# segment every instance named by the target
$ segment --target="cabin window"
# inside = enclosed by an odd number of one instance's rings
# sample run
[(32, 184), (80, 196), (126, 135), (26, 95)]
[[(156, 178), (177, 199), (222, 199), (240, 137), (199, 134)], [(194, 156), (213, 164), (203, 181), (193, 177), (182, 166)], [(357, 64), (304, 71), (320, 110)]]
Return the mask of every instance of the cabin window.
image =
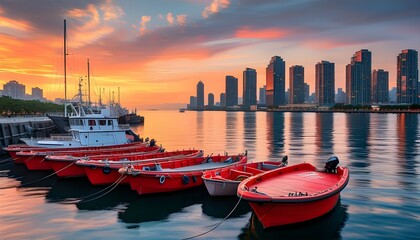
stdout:
[(111, 126), (113, 125), (113, 121), (112, 120), (108, 120), (108, 125)]
[(99, 120), (99, 125), (102, 126), (106, 126), (106, 120)]
[(91, 126), (95, 126), (96, 125), (96, 121), (94, 120), (88, 120), (88, 125)]

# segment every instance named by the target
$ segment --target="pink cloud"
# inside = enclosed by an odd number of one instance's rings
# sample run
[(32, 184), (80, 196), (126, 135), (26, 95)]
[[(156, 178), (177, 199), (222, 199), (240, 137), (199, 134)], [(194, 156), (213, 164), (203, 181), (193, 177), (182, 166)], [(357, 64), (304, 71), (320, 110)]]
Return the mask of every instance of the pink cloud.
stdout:
[(243, 38), (264, 39), (276, 39), (284, 37), (288, 35), (289, 31), (287, 30), (275, 28), (257, 29), (252, 29), (248, 27), (243, 27), (235, 32), (235, 36), (238, 38)]
[(187, 19), (187, 15), (177, 15), (177, 20), (178, 24), (183, 25), (185, 24)]
[(174, 22), (174, 18), (172, 13), (170, 12), (169, 12), (166, 17), (166, 18), (168, 22), (168, 23), (172, 25)]

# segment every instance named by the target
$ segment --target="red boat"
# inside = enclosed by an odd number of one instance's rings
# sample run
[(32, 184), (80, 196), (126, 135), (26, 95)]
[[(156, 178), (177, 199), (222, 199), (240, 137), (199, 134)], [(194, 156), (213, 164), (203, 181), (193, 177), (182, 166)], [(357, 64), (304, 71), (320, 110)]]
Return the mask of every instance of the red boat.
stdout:
[(15, 163), (19, 164), (23, 164), (24, 163), (24, 159), (20, 159), (20, 158), (16, 156), (17, 153), (23, 151), (27, 151), (39, 149), (45, 149), (41, 147), (39, 147), (29, 146), (25, 144), (13, 144), (3, 148), (3, 150), (7, 151), (8, 153), (15, 162)]
[(265, 228), (302, 222), (310, 220), (321, 216), (327, 213), (335, 207), (338, 201), (341, 192), (345, 187), (349, 180), (349, 173), (348, 168), (342, 167), (338, 167), (338, 157), (333, 157), (328, 160), (324, 170), (317, 169), (309, 163), (304, 163), (277, 169), (256, 175), (245, 180), (238, 186), (237, 195), (241, 198), (249, 202), (254, 212)]
[(80, 150), (79, 151), (71, 150), (55, 150), (50, 149), (47, 151), (41, 151), (35, 150), (19, 152), (15, 155), (21, 159), (24, 159), (24, 163), (29, 170), (51, 170), (53, 169), (49, 161), (45, 161), (46, 156), (61, 155), (70, 155), (76, 157), (89, 156), (93, 155), (106, 154), (119, 154), (133, 152), (156, 152), (160, 151), (160, 147), (156, 146), (147, 146), (140, 144), (128, 146), (118, 146), (120, 147), (112, 146), (108, 146), (100, 148)]
[(118, 171), (122, 174), (128, 175), (126, 178), (130, 185), (132, 190), (137, 191), (139, 195), (164, 192), (171, 192), (190, 188), (199, 186), (203, 184), (202, 175), (204, 170), (216, 169), (220, 169), (231, 166), (235, 164), (244, 164), (247, 160), (246, 154), (239, 154), (241, 155), (225, 156), (217, 156), (193, 158), (183, 159), (157, 163), (144, 164), (122, 168)]
[(243, 180), (254, 175), (278, 168), (282, 167), (287, 166), (287, 156), (285, 156), (282, 161), (269, 161), (248, 163), (244, 164), (240, 164), (228, 167), (222, 169), (218, 169), (208, 170), (204, 172), (202, 177), (207, 190), (211, 196), (232, 196), (236, 195), (238, 186)]
[[(177, 159), (184, 159), (197, 157), (201, 157), (203, 154), (203, 150), (181, 150), (179, 151), (174, 151), (150, 154), (135, 156), (128, 156), (121, 160), (118, 158), (109, 158), (105, 160), (98, 160), (96, 156), (95, 156), (88, 160), (80, 160), (76, 162), (76, 165), (80, 167), (93, 185), (102, 185), (115, 183), (119, 179), (121, 179), (121, 174), (117, 171), (121, 168), (131, 165), (135, 166), (138, 165), (142, 165), (153, 162), (154, 163), (166, 161), (171, 161)], [(126, 178), (119, 183), (128, 183), (128, 179)]]
[[(50, 148), (35, 146), (31, 146), (24, 144), (14, 144), (4, 148), (3, 149), (9, 153), (9, 154), (14, 160), (16, 164), (24, 164), (26, 156), (22, 156), (22, 157), (17, 156), (17, 153), (22, 152), (36, 151), (37, 152), (54, 152), (65, 151), (70, 152), (90, 150), (100, 150), (108, 148), (119, 148), (123, 147), (142, 146), (146, 146), (150, 143), (146, 142), (145, 143), (141, 142), (135, 142), (133, 143), (128, 143), (115, 145), (105, 146), (100, 146), (80, 147), (76, 147)], [(154, 141), (153, 144), (155, 143)]]

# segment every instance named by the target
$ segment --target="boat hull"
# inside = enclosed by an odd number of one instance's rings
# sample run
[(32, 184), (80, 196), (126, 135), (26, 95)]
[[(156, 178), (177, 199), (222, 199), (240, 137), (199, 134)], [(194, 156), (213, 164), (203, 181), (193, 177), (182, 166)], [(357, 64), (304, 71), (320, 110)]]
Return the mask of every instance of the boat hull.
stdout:
[(250, 202), (250, 205), (255, 213), (262, 224), (264, 228), (268, 228), (276, 226), (286, 225), (293, 224), (310, 220), (320, 217), (326, 214), (332, 210), (336, 205), (339, 199), (339, 194), (330, 197), (322, 200), (312, 202), (302, 203), (270, 203)]
[[(151, 154), (147, 154), (129, 157), (127, 159), (128, 161), (113, 161), (107, 161), (109, 162), (102, 161), (86, 160), (78, 161), (76, 164), (83, 169), (85, 174), (93, 185), (104, 185), (111, 184), (117, 181), (121, 178), (121, 175), (118, 171), (119, 169), (128, 165), (140, 165), (144, 164), (160, 162), (169, 161), (177, 159), (184, 159), (188, 158), (201, 157), (203, 153), (201, 150), (182, 150), (180, 151), (164, 152)], [(121, 180), (121, 184), (128, 183), (128, 179)]]
[(330, 171), (320, 170), (308, 163), (302, 163), (291, 166), (277, 169), (256, 175), (245, 180), (238, 186), (237, 195), (242, 199), (248, 201), (264, 228), (292, 224), (307, 221), (321, 216), (329, 212), (336, 206), (341, 192), (345, 187), (349, 180), (349, 172), (347, 168), (339, 167)]
[(203, 184), (202, 174), (206, 170), (217, 169), (221, 170), (227, 167), (246, 163), (247, 159), (246, 155), (240, 156), (223, 156), (205, 157), (177, 160), (160, 163), (160, 170), (156, 165), (156, 170), (151, 170), (151, 168), (155, 167), (155, 164), (139, 166), (135, 166), (134, 170), (125, 168), (119, 170), (120, 173), (128, 175), (127, 178), (131, 188), (141, 195), (146, 194), (169, 192), (178, 191), (199, 186)]
[(40, 154), (36, 155), (33, 155), (29, 157), (22, 157), (24, 163), (28, 170), (42, 171), (47, 170), (52, 170), (52, 168), (49, 162), (45, 160), (46, 155), (44, 154)]

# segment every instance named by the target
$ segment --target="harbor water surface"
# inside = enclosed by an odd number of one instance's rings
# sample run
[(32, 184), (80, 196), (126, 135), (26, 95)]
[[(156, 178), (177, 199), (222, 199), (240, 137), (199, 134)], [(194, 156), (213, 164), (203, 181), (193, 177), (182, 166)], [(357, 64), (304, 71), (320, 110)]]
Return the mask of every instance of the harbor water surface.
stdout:
[(86, 178), (70, 179), (60, 179), (49, 175), (53, 172), (30, 172), (24, 166), (16, 165), (5, 155), (0, 160), (0, 239), (181, 239), (198, 236), (194, 239), (419, 239), (420, 235), (420, 165), (419, 114), (340, 113), (262, 112), (214, 112), (142, 111), (146, 123), (132, 128), (142, 136), (156, 139), (167, 151), (193, 148), (204, 150), (205, 155), (216, 154), (235, 154), (248, 151), (249, 161), (280, 160), (286, 154), (289, 158), (289, 165), (308, 161), (321, 169), (328, 158), (335, 155), (340, 158), (340, 166), (347, 166), (350, 171), (350, 182), (341, 194), (340, 202), (333, 211), (322, 217), (305, 223), (263, 230), (261, 224), (253, 214), (248, 204), (237, 197), (211, 198), (203, 187), (173, 193), (139, 196), (127, 186), (106, 189), (92, 186)]

